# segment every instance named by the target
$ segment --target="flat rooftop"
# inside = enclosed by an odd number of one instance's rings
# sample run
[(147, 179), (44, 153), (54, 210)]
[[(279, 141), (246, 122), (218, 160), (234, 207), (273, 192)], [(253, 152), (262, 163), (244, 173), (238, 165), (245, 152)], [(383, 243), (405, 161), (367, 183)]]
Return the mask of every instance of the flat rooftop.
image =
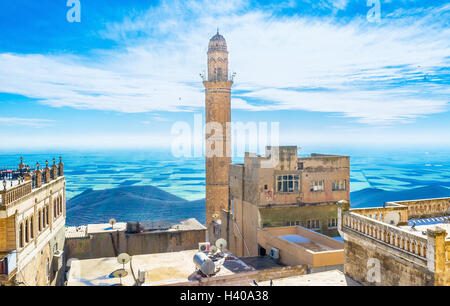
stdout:
[[(140, 222), (144, 229), (144, 233), (151, 233), (172, 232), (183, 231), (202, 230), (206, 230), (206, 227), (204, 226), (194, 218), (183, 220), (177, 223), (169, 222), (158, 221), (154, 222)], [(126, 231), (127, 227), (127, 222), (118, 222), (112, 227), (110, 223), (92, 224), (78, 226), (66, 227), (66, 238), (79, 238), (88, 237), (89, 234), (93, 234), (113, 232), (120, 231)]]
[[(316, 273), (283, 278), (273, 280), (272, 283), (273, 286), (360, 286), (360, 284), (348, 277), (344, 275), (345, 274), (338, 270), (332, 270), (328, 271)], [(258, 282), (258, 286), (270, 286), (270, 281)]]
[[(137, 278), (138, 271), (145, 271), (146, 279), (144, 286), (163, 285), (188, 281), (193, 280), (198, 277), (193, 259), (198, 250), (187, 250), (178, 252), (141, 255), (132, 256), (132, 264), (134, 272)], [(111, 273), (116, 270), (122, 268), (122, 264), (118, 264), (116, 256), (109, 258), (104, 258), (72, 261), (67, 284), (69, 286), (113, 286), (120, 283), (120, 279), (112, 277)], [(215, 276), (221, 276), (250, 271), (254, 269), (233, 255), (227, 254), (226, 259), (218, 272)], [(131, 286), (135, 284), (130, 268), (130, 264), (126, 264), (125, 269), (129, 274), (122, 278), (122, 285)]]
[(290, 234), (292, 235), (280, 235), (279, 238), (283, 239), (298, 245), (315, 252), (321, 252), (333, 250), (336, 250), (337, 248), (316, 241), (312, 241), (311, 239), (295, 234)]
[[(417, 235), (424, 237), (427, 237), (427, 230), (429, 229), (433, 229), (437, 227), (444, 229), (447, 233), (446, 240), (450, 240), (450, 223), (444, 222), (440, 223), (424, 224), (417, 222), (414, 228), (410, 225), (399, 226), (399, 227)], [(439, 219), (437, 218), (432, 218), (435, 219)], [(410, 224), (409, 221), (408, 224)]]

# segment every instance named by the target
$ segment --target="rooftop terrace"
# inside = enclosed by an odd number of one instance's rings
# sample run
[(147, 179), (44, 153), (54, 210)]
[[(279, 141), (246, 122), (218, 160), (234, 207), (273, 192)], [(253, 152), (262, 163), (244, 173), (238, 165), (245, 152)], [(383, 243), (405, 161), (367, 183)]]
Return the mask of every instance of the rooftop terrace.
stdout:
[[(197, 276), (196, 269), (193, 259), (198, 250), (188, 250), (178, 252), (152, 254), (144, 255), (136, 255), (132, 257), (132, 265), (135, 275), (140, 271), (145, 271), (145, 281), (144, 285), (149, 286), (160, 285), (164, 285), (195, 280)], [(119, 284), (120, 280), (111, 276), (112, 272), (123, 267), (118, 263), (116, 257), (107, 258), (92, 259), (76, 261), (72, 261), (67, 286), (111, 286)], [(228, 254), (224, 263), (214, 277), (229, 275), (255, 270), (251, 267), (233, 255)], [(129, 264), (125, 264), (125, 269), (129, 274), (121, 279), (123, 285), (131, 286), (135, 284)]]

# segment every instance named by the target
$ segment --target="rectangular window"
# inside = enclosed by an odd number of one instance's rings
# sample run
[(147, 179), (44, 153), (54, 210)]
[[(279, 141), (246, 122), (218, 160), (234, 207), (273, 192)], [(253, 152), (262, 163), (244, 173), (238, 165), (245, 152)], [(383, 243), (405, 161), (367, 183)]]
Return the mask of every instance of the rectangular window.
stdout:
[(335, 191), (345, 191), (346, 189), (346, 180), (343, 180), (339, 181), (333, 181), (332, 184), (332, 190)]
[(307, 226), (305, 226), (309, 229), (314, 230), (320, 230), (321, 226), (320, 225), (320, 220), (308, 220), (306, 223)]
[(337, 228), (337, 218), (332, 218), (328, 220), (328, 227), (329, 229), (336, 228)]
[(299, 176), (297, 175), (285, 175), (281, 176), (277, 176), (277, 192), (287, 193), (298, 192), (299, 190)]
[(310, 185), (310, 191), (313, 192), (320, 192), (324, 191), (324, 181), (312, 181)]

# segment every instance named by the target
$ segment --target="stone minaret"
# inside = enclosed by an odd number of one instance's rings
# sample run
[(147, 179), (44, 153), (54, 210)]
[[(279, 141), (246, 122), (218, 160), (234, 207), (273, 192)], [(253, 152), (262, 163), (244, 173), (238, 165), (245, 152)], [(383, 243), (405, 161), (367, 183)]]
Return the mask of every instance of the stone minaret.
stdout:
[(207, 57), (208, 55), (208, 75), (204, 80), (206, 102), (205, 100), (206, 134), (205, 150), (206, 158), (206, 227), (210, 229), (212, 221), (220, 219), (222, 209), (228, 209), (229, 194), (228, 181), (229, 164), (231, 163), (231, 151), (229, 130), (227, 127), (231, 121), (231, 87), (233, 83), (228, 76), (228, 56), (227, 45), (224, 37), (218, 33), (210, 39)]

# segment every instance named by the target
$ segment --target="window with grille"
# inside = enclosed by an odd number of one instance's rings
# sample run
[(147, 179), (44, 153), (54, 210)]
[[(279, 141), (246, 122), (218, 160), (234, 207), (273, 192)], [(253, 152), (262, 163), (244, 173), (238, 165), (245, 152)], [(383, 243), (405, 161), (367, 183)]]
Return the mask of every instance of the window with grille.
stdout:
[(310, 191), (313, 192), (319, 192), (324, 191), (324, 181), (312, 181), (310, 185)]
[(337, 220), (338, 222), (337, 218), (332, 218), (328, 220), (328, 228), (337, 228)]
[(298, 192), (299, 190), (299, 176), (297, 175), (283, 175), (281, 176), (277, 176), (277, 192), (285, 193), (294, 192)]
[(341, 180), (343, 181), (333, 181), (332, 184), (332, 190), (335, 191), (345, 191), (346, 189), (346, 180)]

